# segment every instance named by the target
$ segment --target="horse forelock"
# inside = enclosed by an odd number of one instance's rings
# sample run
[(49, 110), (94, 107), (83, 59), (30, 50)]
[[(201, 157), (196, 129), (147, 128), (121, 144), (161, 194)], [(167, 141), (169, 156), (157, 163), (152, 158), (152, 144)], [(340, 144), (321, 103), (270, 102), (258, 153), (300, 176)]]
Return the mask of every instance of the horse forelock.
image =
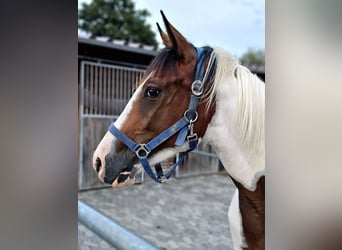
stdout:
[(172, 48), (166, 47), (161, 50), (158, 54), (152, 61), (148, 68), (147, 68), (145, 72), (145, 76), (147, 76), (153, 72), (157, 74), (164, 75), (170, 75), (176, 72), (176, 68), (177, 60), (179, 60), (179, 56), (177, 54)]

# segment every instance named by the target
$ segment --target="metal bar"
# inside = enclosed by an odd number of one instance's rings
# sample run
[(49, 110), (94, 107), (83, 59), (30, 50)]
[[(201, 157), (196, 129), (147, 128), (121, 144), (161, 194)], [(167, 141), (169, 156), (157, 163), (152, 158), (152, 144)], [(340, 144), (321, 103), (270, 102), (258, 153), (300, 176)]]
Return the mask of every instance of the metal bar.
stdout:
[(127, 72), (127, 79), (125, 87), (126, 96), (126, 100), (129, 100), (130, 92), (130, 87), (132, 83), (132, 76), (133, 72)]
[(94, 57), (80, 56), (79, 54), (78, 58), (84, 61), (90, 62), (95, 64), (114, 65), (118, 66), (119, 65), (123, 67), (127, 67), (135, 69), (139, 69), (143, 70), (147, 68), (147, 66), (145, 65), (131, 63), (127, 63), (120, 61), (112, 60), (108, 60), (101, 58)]
[(128, 71), (141, 71), (141, 72), (145, 70), (145, 68), (135, 68), (123, 66), (108, 64), (95, 62), (87, 61), (85, 62), (89, 65), (91, 65), (96, 66), (101, 65), (101, 67), (114, 68), (123, 70)]
[(94, 83), (95, 87), (94, 96), (94, 114), (99, 114), (98, 109), (98, 86), (99, 88), (98, 83), (99, 83), (98, 80), (99, 74), (98, 76), (99, 66), (95, 66), (94, 68), (95, 72), (94, 70), (95, 76)]
[[(125, 91), (124, 89), (126, 81), (127, 83), (126, 78), (126, 71), (124, 70), (120, 70), (122, 74), (121, 73), (122, 77), (120, 82), (120, 86), (118, 94), (118, 97), (121, 101), (124, 97), (125, 99)], [(121, 109), (119, 109), (118, 112), (121, 113)], [(120, 108), (120, 105), (119, 106)]]
[(79, 188), (82, 188), (84, 176), (83, 165), (83, 136), (84, 124), (82, 116), (83, 116), (84, 111), (83, 106), (84, 108), (84, 93), (85, 89), (84, 87), (85, 75), (84, 77), (85, 71), (85, 65), (83, 61), (81, 63), (81, 68), (80, 75), (81, 73), (80, 80), (81, 80), (80, 85), (80, 93), (81, 97), (80, 104), (80, 110), (79, 108), (80, 114), (80, 125), (79, 144), (80, 142), (79, 151), (79, 181), (78, 179)]
[(133, 250), (157, 250), (158, 248), (153, 245), (142, 238), (139, 237), (132, 232), (125, 228), (119, 225), (114, 221), (98, 211), (92, 208), (88, 205), (82, 201), (78, 200), (78, 220), (92, 231), (98, 235), (107, 242), (118, 249)]
[(124, 87), (123, 85), (123, 90), (125, 94), (124, 98), (126, 99), (124, 100), (128, 100), (127, 90), (129, 85), (130, 85), (130, 78), (131, 72), (126, 71), (126, 78), (124, 82), (125, 82)]
[(110, 106), (109, 102), (110, 94), (110, 86), (111, 88), (110, 79), (110, 69), (108, 68), (106, 68), (106, 77), (105, 90), (106, 88), (105, 103), (106, 107), (105, 114), (110, 114), (110, 110), (109, 112)]
[(84, 99), (83, 98), (84, 111), (81, 113), (89, 113), (89, 108), (88, 110), (89, 104), (89, 98), (87, 94), (87, 93), (89, 90), (89, 72), (88, 67), (89, 67), (83, 60), (81, 63), (81, 66), (83, 62), (84, 68), (84, 73), (83, 71), (84, 77), (84, 85), (82, 90), (82, 94)]
[(89, 114), (94, 114), (93, 109), (93, 105), (94, 107), (93, 103), (94, 99), (93, 96), (94, 90), (93, 92), (94, 82), (94, 75), (93, 77), (94, 66), (91, 66), (90, 64), (90, 78), (89, 80), (90, 84), (89, 99), (90, 97), (89, 108)]
[[(113, 92), (113, 99), (111, 100), (118, 99), (117, 93), (119, 93), (120, 83), (120, 71), (117, 69), (113, 69), (115, 70), (114, 75), (115, 73), (115, 79), (114, 84), (115, 88)], [(116, 105), (113, 101), (112, 108), (113, 106), (113, 110), (111, 114), (114, 114), (114, 112), (116, 109)]]
[(99, 99), (99, 114), (103, 114), (103, 98), (104, 100), (103, 95), (103, 67), (99, 67), (99, 84), (98, 82), (99, 88), (99, 95), (98, 93)]
[(116, 69), (111, 68), (110, 71), (111, 69), (111, 83), (110, 81), (111, 86), (110, 101), (110, 114), (114, 115), (114, 108), (113, 101), (115, 97), (116, 87), (117, 77), (118, 77), (116, 73)]

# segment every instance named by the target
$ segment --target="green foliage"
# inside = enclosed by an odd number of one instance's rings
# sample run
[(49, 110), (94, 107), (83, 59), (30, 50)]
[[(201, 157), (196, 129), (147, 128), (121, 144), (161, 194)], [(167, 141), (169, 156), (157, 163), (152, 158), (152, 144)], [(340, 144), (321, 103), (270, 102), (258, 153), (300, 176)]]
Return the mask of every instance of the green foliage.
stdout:
[(135, 3), (131, 0), (93, 0), (90, 4), (83, 3), (79, 13), (78, 27), (82, 30), (90, 33), (92, 37), (101, 36), (107, 36), (113, 39), (118, 39), (133, 42), (142, 43), (148, 45), (158, 46), (158, 43), (155, 37), (155, 33), (151, 29), (150, 25), (146, 23), (146, 18), (151, 15), (146, 9), (140, 10), (135, 10)]
[(261, 50), (248, 49), (248, 51), (243, 54), (240, 58), (240, 60), (241, 64), (246, 65), (251, 65), (264, 66), (265, 64), (265, 54), (264, 50), (259, 49)]

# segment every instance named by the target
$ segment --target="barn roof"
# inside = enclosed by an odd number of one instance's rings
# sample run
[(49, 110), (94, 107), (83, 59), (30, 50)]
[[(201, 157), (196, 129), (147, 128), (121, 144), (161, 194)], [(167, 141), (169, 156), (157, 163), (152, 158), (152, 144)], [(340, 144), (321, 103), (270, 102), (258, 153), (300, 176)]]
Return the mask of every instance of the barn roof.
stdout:
[(135, 67), (141, 68), (145, 68), (156, 55), (157, 55), (158, 51), (152, 46), (145, 45), (137, 43), (126, 42), (122, 40), (111, 40), (107, 37), (99, 37), (91, 38), (86, 35), (82, 35), (78, 34), (78, 51), (79, 59), (85, 59), (94, 61), (98, 61), (109, 62), (118, 64), (123, 65), (129, 65)]
[[(123, 40), (113, 40), (108, 37), (100, 37), (90, 38), (90, 35), (86, 34), (78, 33), (78, 55), (80, 60), (84, 59), (94, 61), (98, 61), (110, 63), (114, 63), (120, 65), (130, 66), (136, 68), (146, 68), (157, 54), (158, 54), (158, 50), (153, 46), (146, 45), (139, 43), (127, 42)], [(248, 65), (244, 65), (247, 67), (254, 73), (255, 73), (265, 81), (265, 66)]]

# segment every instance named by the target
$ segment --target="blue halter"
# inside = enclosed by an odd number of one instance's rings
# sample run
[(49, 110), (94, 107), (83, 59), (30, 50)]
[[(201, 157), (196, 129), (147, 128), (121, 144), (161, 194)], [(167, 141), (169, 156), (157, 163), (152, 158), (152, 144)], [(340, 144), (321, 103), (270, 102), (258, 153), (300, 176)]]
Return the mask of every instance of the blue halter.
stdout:
[[(198, 144), (198, 137), (196, 133), (193, 133), (193, 125), (198, 116), (197, 111), (198, 106), (203, 90), (203, 85), (202, 81), (204, 76), (204, 62), (206, 53), (203, 48), (196, 48), (197, 52), (197, 61), (195, 75), (191, 88), (192, 94), (188, 108), (185, 112), (183, 117), (179, 119), (176, 123), (164, 131), (146, 144), (137, 143), (130, 138), (115, 127), (114, 123), (111, 124), (108, 129), (114, 136), (124, 144), (133, 152), (137, 155), (147, 175), (155, 181), (160, 183), (170, 178), (176, 168), (183, 159), (186, 154), (196, 148)], [(152, 151), (164, 142), (173, 136), (178, 133), (179, 133), (174, 146), (182, 146), (187, 141), (189, 145), (189, 149), (186, 151), (181, 153), (179, 159), (171, 168), (168, 172), (164, 174), (159, 163), (155, 167), (157, 175), (153, 173), (152, 169), (147, 158)], [(210, 47), (210, 52), (213, 52)]]

